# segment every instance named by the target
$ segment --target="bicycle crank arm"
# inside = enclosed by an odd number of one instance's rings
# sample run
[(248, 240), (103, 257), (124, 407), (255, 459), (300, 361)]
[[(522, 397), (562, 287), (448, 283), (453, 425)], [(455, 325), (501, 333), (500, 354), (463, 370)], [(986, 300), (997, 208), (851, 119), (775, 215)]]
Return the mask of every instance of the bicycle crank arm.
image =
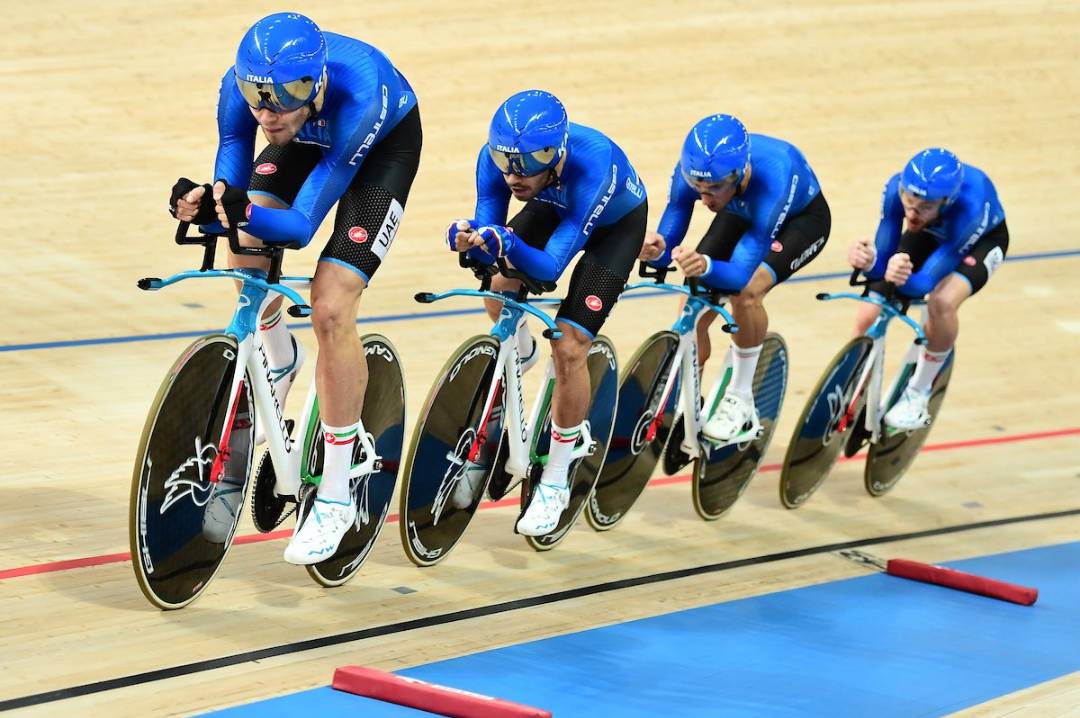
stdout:
[(708, 446), (717, 449), (749, 442), (755, 441), (763, 435), (764, 431), (764, 426), (759, 423), (755, 423), (755, 425), (745, 430), (740, 432), (730, 439), (722, 442), (715, 441), (704, 435), (702, 435), (704, 443)]
[(582, 425), (581, 434), (581, 441), (575, 447), (571, 453), (571, 460), (579, 459), (588, 456), (592, 456), (598, 448), (598, 442), (594, 440), (591, 436), (590, 426), (588, 421), (584, 421)]
[(364, 458), (362, 462), (352, 467), (349, 475), (351, 479), (360, 478), (378, 471), (382, 470), (382, 457), (376, 454), (373, 439), (370, 433), (365, 432), (361, 432), (357, 438), (360, 443)]

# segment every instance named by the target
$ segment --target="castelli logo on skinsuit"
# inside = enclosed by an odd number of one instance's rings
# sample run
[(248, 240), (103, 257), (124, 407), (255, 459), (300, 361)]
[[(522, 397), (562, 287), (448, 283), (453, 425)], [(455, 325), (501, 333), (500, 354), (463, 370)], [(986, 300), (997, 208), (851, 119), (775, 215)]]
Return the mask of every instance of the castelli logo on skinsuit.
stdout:
[(269, 175), (274, 174), (277, 170), (277, 166), (273, 163), (267, 162), (258, 165), (255, 169), (255, 172), (260, 175)]
[(598, 311), (603, 308), (603, 304), (599, 297), (595, 295), (590, 295), (585, 298), (585, 303), (588, 308), (593, 311)]
[(388, 86), (384, 84), (381, 87), (381, 108), (379, 116), (361, 144), (354, 153), (349, 161), (350, 166), (358, 166), (365, 156), (368, 150), (374, 145), (377, 135), (383, 126), (387, 116), (388, 110)]
[(771, 251), (776, 252), (781, 252), (783, 249), (783, 245), (778, 241), (773, 241), (771, 245)]
[(366, 242), (368, 238), (368, 234), (365, 228), (357, 226), (350, 229), (348, 233), (349, 239), (356, 243), (362, 243)]

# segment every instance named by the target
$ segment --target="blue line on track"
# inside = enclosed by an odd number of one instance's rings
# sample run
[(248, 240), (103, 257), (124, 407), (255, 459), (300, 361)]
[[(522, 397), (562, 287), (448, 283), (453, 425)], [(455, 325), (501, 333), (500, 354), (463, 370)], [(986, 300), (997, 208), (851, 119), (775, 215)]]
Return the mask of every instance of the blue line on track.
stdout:
[[(130, 343), (200, 337), (209, 334), (220, 333), (221, 329), (191, 331), (80, 339), (30, 343), (0, 345), (0, 353)], [(481, 314), (484, 309), (477, 308), (392, 314), (359, 318), (356, 324), (380, 324), (454, 316)], [(1007, 257), (1006, 262), (1036, 261), (1080, 256), (1080, 249), (1023, 254)], [(796, 283), (846, 278), (850, 276), (850, 271), (814, 274), (792, 277), (785, 283)], [(621, 301), (648, 298), (668, 294), (664, 292), (641, 291), (625, 296)], [(312, 327), (310, 322), (288, 324), (291, 329), (306, 329)]]

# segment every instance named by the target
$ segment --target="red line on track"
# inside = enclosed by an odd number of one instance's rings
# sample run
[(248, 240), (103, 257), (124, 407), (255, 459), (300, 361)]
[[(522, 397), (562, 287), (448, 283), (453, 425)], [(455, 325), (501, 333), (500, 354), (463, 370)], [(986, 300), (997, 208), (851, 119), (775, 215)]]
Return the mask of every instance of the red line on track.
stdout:
[[(130, 553), (124, 552), (36, 564), (0, 570), (0, 581), (24, 576), (56, 572), (126, 561), (130, 560)], [(1055, 430), (932, 444), (923, 447), (919, 453), (952, 450), (1080, 435), (1080, 427)], [(291, 534), (291, 528), (268, 533), (239, 536), (234, 539), (234, 544), (249, 544), (288, 538)], [(648, 482), (652, 487), (688, 482), (691, 478), (688, 473), (676, 476), (659, 478)], [(480, 504), (479, 509), (484, 510), (519, 505), (517, 496)], [(759, 474), (780, 471), (781, 464), (766, 464), (759, 469)], [(386, 519), (388, 523), (399, 522), (399, 514), (390, 514)], [(858, 454), (850, 459), (840, 457), (839, 462), (859, 460), (865, 454)]]

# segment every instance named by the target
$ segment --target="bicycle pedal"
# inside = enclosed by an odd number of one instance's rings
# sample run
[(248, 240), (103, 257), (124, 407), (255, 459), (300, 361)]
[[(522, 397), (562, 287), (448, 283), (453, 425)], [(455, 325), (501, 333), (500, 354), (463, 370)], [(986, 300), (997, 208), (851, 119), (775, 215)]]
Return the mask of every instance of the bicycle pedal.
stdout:
[(702, 435), (706, 443), (714, 449), (718, 449), (741, 444), (748, 442), (756, 441), (764, 432), (764, 427), (760, 427), (755, 431), (747, 431), (741, 432), (730, 438), (722, 441), (719, 441), (708, 436), (703, 433)]
[(301, 485), (296, 497), (288, 497), (290, 501), (295, 504), (293, 511), (297, 510), (305, 504), (309, 496), (314, 496), (317, 490), (317, 485), (313, 483), (309, 483), (305, 481)]

